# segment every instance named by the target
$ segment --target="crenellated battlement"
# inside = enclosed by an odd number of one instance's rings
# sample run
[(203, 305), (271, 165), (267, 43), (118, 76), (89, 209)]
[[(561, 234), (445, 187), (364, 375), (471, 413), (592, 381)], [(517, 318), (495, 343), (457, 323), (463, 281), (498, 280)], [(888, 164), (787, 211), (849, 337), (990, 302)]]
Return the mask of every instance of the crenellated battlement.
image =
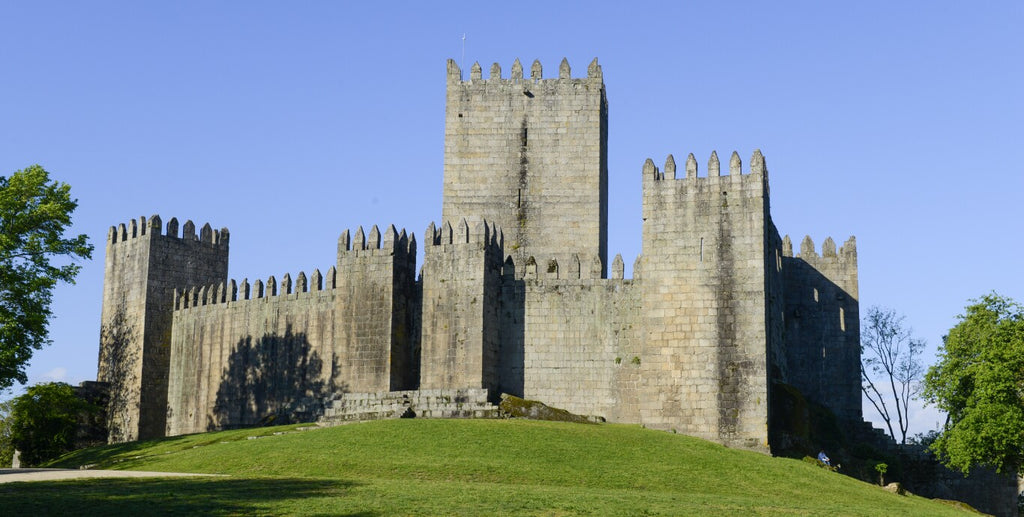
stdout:
[(182, 228), (182, 235), (178, 234), (179, 224), (177, 219), (173, 217), (166, 223), (166, 233), (162, 233), (163, 228), (162, 221), (159, 215), (154, 215), (148, 218), (143, 216), (115, 226), (111, 226), (108, 231), (107, 246), (146, 236), (162, 236), (188, 241), (197, 241), (220, 246), (227, 246), (229, 239), (229, 232), (227, 228), (216, 230), (211, 227), (209, 223), (205, 223), (197, 236), (194, 223), (188, 219)]
[(586, 77), (572, 78), (571, 69), (567, 58), (563, 58), (559, 65), (557, 78), (543, 79), (543, 68), (539, 60), (534, 60), (530, 68), (529, 78), (524, 78), (524, 71), (520, 60), (516, 58), (511, 67), (511, 72), (509, 78), (503, 78), (501, 65), (496, 62), (491, 65), (488, 78), (483, 80), (482, 73), (482, 68), (479, 62), (474, 62), (470, 69), (469, 81), (463, 79), (461, 69), (453, 59), (447, 59), (447, 75), (449, 84), (499, 84), (518, 85), (532, 83), (536, 84), (541, 82), (550, 83), (558, 82), (567, 83), (589, 81), (603, 82), (603, 76), (601, 68), (596, 57), (588, 65)]
[(175, 311), (184, 310), (202, 306), (283, 297), (294, 294), (298, 296), (332, 290), (336, 287), (336, 270), (333, 265), (327, 271), (326, 275), (321, 274), (320, 270), (315, 268), (308, 278), (305, 272), (300, 271), (293, 282), (291, 275), (287, 273), (278, 281), (272, 274), (265, 282), (257, 278), (251, 285), (246, 277), (239, 283), (234, 279), (224, 282), (192, 287), (180, 290), (176, 288), (173, 295)]
[(114, 442), (256, 424), (272, 418), (309, 419), (309, 412), (295, 401), (338, 393), (400, 392), (404, 390), (483, 390), (495, 399), (501, 392), (538, 400), (579, 413), (702, 437), (733, 447), (769, 452), (769, 403), (775, 381), (790, 383), (844, 419), (859, 419), (857, 253), (853, 237), (840, 246), (829, 237), (819, 246), (806, 236), (795, 255), (790, 237), (781, 238), (771, 219), (766, 158), (755, 149), (745, 165), (739, 153), (695, 155), (667, 156), (661, 168), (648, 158), (642, 165), (642, 249), (627, 280), (623, 256), (609, 253), (608, 100), (598, 59), (574, 72), (567, 59), (547, 65), (517, 59), (509, 65), (472, 63), (465, 71), (453, 60), (447, 61), (444, 143), (444, 198), (440, 219), (425, 228), (422, 266), (417, 265), (416, 236), (392, 225), (350, 227), (339, 234), (333, 267), (237, 280), (228, 277), (228, 229), (153, 215), (128, 221), (108, 229), (99, 380), (111, 383), (110, 438)]
[(474, 222), (472, 228), (464, 217), (453, 227), (449, 221), (445, 221), (440, 227), (431, 222), (424, 232), (427, 247), (455, 244), (480, 244), (490, 246), (504, 247), (504, 238), (501, 229), (494, 223), (483, 220)]
[[(856, 242), (855, 236), (850, 236), (837, 251), (835, 243), (831, 237), (827, 237), (823, 243), (819, 254), (811, 237), (808, 235), (803, 238), (797, 258), (801, 258), (807, 261), (824, 261), (849, 262), (856, 266), (857, 255)], [(793, 245), (789, 235), (785, 235), (782, 240), (782, 257), (794, 257), (793, 250)]]
[[(528, 280), (546, 279), (551, 280), (615, 280), (619, 281), (624, 280), (624, 262), (620, 254), (616, 255), (611, 263), (610, 276), (606, 279), (602, 279), (603, 263), (597, 255), (582, 258), (574, 253), (568, 259), (561, 262), (556, 258), (538, 259), (533, 256), (528, 256), (523, 264), (523, 279)], [(516, 267), (510, 256), (503, 267), (503, 276), (515, 275)], [(639, 256), (634, 264), (634, 268), (637, 268), (640, 261)], [(636, 278), (636, 269), (634, 269), (634, 278)]]
[(348, 228), (341, 233), (338, 242), (338, 251), (339, 257), (344, 254), (353, 254), (357, 256), (368, 252), (372, 253), (378, 251), (392, 253), (399, 251), (414, 255), (416, 248), (415, 238), (413, 234), (407, 234), (404, 228), (400, 232), (391, 224), (382, 234), (376, 225), (373, 225), (368, 234), (364, 232), (363, 227), (359, 226), (353, 235)]
[(665, 227), (659, 222), (655, 226), (645, 225), (645, 238), (664, 239), (669, 228), (685, 232), (720, 224), (725, 213), (743, 219), (745, 213), (759, 213), (758, 217), (767, 218), (768, 181), (764, 158), (759, 150), (755, 150), (746, 173), (738, 153), (732, 151), (726, 175), (722, 173), (722, 168), (716, 150), (710, 154), (707, 176), (700, 176), (694, 154), (689, 154), (684, 164), (684, 173), (678, 174), (675, 158), (670, 154), (666, 159), (664, 169), (659, 169), (649, 157), (642, 166), (642, 190), (643, 194), (642, 217), (647, 222), (662, 221), (666, 218), (674, 220), (680, 217), (692, 218), (689, 229), (670, 223)]
[[(734, 150), (730, 158), (727, 173), (723, 175), (720, 162), (716, 151), (712, 151), (709, 159), (705, 176), (699, 176), (696, 158), (691, 152), (684, 163), (684, 173), (681, 177), (677, 175), (677, 169), (675, 160), (672, 154), (668, 155), (663, 169), (659, 169), (649, 157), (641, 168), (645, 184), (650, 181), (676, 180), (733, 181), (739, 178), (752, 177), (764, 181), (767, 177), (767, 171), (764, 158), (760, 150), (756, 148), (751, 157), (749, 169), (744, 174), (739, 153)], [(723, 176), (728, 178), (723, 180)]]

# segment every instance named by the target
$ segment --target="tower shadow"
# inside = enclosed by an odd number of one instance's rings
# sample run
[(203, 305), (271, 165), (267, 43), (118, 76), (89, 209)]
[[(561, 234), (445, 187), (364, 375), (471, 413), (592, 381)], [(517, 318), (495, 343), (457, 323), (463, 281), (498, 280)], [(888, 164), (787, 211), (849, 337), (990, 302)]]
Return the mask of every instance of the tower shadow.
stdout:
[(500, 322), (499, 387), (501, 392), (520, 397), (524, 397), (525, 335), (524, 319), (525, 315), (525, 281), (516, 277), (516, 265), (510, 255), (504, 263), (502, 270), (499, 315)]

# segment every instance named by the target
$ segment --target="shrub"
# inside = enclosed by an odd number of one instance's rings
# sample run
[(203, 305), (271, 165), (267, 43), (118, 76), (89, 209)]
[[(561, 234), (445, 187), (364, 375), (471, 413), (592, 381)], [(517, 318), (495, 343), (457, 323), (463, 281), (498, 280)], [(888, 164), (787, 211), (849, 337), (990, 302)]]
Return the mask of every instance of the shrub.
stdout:
[(888, 469), (888, 464), (881, 462), (876, 464), (874, 468), (879, 474), (879, 484), (884, 486), (884, 476)]
[(802, 459), (803, 462), (808, 463), (833, 472), (837, 472), (839, 467), (827, 465), (823, 462), (814, 457), (808, 456), (804, 456)]
[(92, 413), (100, 409), (78, 397), (72, 387), (65, 383), (43, 383), (30, 387), (25, 394), (15, 398), (8, 418), (10, 429), (10, 444), (19, 451), (22, 466), (35, 466), (73, 450), (80, 416), (85, 413)]

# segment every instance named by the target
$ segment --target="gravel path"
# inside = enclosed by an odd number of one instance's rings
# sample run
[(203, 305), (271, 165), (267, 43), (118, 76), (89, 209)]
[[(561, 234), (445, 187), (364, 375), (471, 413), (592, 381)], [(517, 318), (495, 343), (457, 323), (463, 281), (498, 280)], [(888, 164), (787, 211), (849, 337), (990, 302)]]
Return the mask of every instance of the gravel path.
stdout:
[(21, 469), (1, 468), (0, 473), (0, 483), (35, 481), (44, 481), (87, 478), (122, 478), (202, 476), (217, 476), (214, 474), (205, 474), (162, 472), (155, 472), (120, 470), (92, 470), (70, 469), (26, 468)]

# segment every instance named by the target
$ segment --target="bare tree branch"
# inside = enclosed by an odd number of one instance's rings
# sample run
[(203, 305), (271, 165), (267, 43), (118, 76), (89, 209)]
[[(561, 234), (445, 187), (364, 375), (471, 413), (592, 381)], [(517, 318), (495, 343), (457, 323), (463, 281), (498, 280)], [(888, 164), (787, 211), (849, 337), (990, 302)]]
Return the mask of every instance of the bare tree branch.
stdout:
[[(863, 325), (861, 370), (862, 376), (862, 391), (884, 420), (893, 439), (905, 445), (909, 424), (909, 403), (916, 398), (924, 372), (920, 359), (925, 341), (912, 337), (912, 330), (904, 324), (905, 317), (890, 309), (875, 307), (869, 308)], [(895, 410), (890, 413), (885, 399), (891, 399)], [(900, 434), (898, 439), (893, 427), (894, 419)], [(875, 380), (889, 386), (880, 390)]]

